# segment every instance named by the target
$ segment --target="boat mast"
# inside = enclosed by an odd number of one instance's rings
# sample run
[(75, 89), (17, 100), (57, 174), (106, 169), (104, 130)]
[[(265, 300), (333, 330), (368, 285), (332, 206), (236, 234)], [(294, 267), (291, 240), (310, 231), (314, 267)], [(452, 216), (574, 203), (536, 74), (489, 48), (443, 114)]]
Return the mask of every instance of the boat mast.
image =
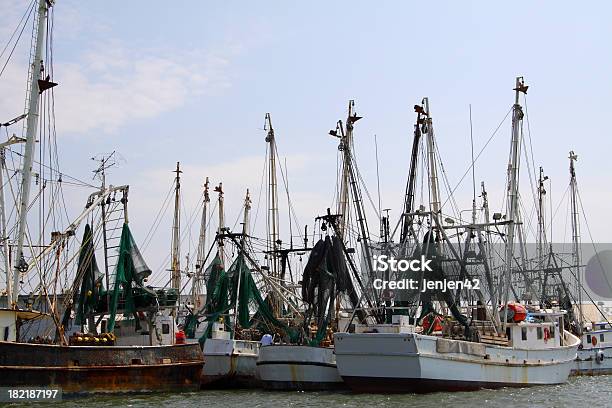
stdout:
[[(338, 201), (337, 206), (337, 214), (340, 215), (339, 224), (339, 238), (344, 240), (346, 226), (348, 222), (349, 210), (348, 212), (349, 196), (350, 170), (351, 162), (351, 151), (353, 144), (353, 124), (356, 120), (356, 116), (354, 110), (354, 100), (350, 100), (348, 106), (348, 115), (346, 123), (346, 132), (341, 134), (341, 142), (339, 148), (343, 153), (342, 167), (342, 171)], [(342, 130), (341, 122), (340, 124), (340, 129)]]
[(180, 163), (177, 161), (175, 173), (176, 174), (175, 181), (175, 191), (174, 214), (172, 229), (172, 241), (171, 264), (171, 287), (180, 292), (181, 287), (180, 264), (180, 175), (182, 172), (180, 169)]
[(26, 233), (27, 221), (27, 214), (30, 198), (30, 191), (32, 179), (32, 169), (38, 124), (39, 110), (39, 100), (40, 90), (38, 81), (40, 77), (42, 65), (42, 53), (44, 46), (46, 16), (48, 9), (54, 1), (39, 0), (38, 5), (35, 48), (30, 73), (29, 93), (26, 128), (26, 139), (24, 153), (18, 217), (16, 254), (14, 267), (11, 304), (17, 309), (20, 275), (27, 270), (28, 266), (23, 253), (23, 247)]
[(570, 179), (571, 201), (571, 211), (572, 215), (571, 219), (572, 229), (573, 258), (573, 262), (576, 272), (576, 278), (578, 301), (579, 314), (578, 318), (579, 326), (579, 334), (582, 334), (583, 324), (582, 295), (582, 281), (580, 269), (580, 249), (579, 245), (580, 241), (580, 230), (577, 199), (577, 186), (575, 170), (575, 162), (579, 157), (571, 150), (569, 154), (570, 166)]
[[(249, 214), (251, 207), (251, 200), (249, 191), (247, 188), (244, 204), (244, 211), (243, 222), (242, 235), (240, 245), (242, 251), (246, 251), (246, 243), (247, 237), (249, 230)], [(236, 334), (236, 329), (238, 325), (238, 307), (240, 300), (240, 294), (241, 280), (242, 270), (238, 270), (238, 274), (237, 291), (235, 304), (234, 311), (234, 329), (232, 335), (234, 339)]]
[[(538, 235), (537, 252), (538, 266), (537, 264), (538, 273), (542, 273), (544, 266), (544, 247), (546, 238), (545, 227), (545, 214), (544, 210), (546, 190), (543, 183), (549, 178), (544, 175), (543, 167), (539, 167), (538, 194)], [(542, 288), (539, 288), (538, 294), (540, 293)]]
[(218, 254), (220, 261), (221, 266), (225, 268), (224, 245), (222, 235), (225, 231), (224, 212), (224, 194), (221, 181), (218, 186), (214, 188), (214, 191), (218, 193), (218, 213), (219, 219), (217, 244), (218, 248)]
[[(433, 123), (430, 112), (429, 102), (426, 96), (422, 101), (424, 112), (426, 116), (427, 144), (427, 154), (429, 165), (430, 206), (433, 220), (432, 226), (440, 226), (440, 209), (441, 205), (440, 203), (438, 182), (436, 161), (435, 148), (435, 141)], [(438, 240), (440, 246), (442, 240)]]
[[(420, 116), (424, 115), (423, 107), (415, 104), (414, 109), (417, 114), (417, 119), (414, 128), (413, 146), (412, 147), (408, 181), (407, 183), (405, 197), (403, 214), (401, 219), (402, 227), (400, 238), (400, 243), (404, 244), (408, 241), (410, 231), (412, 227), (412, 218), (414, 217), (407, 215), (413, 211), (414, 203), (414, 193), (416, 182), (416, 176), (419, 151), (419, 147), (421, 139), (421, 128), (424, 119)], [(408, 249), (403, 246), (402, 249), (402, 254)]]
[(526, 94), (528, 87), (524, 85), (523, 77), (516, 77), (515, 102), (513, 106), (512, 125), (512, 133), (510, 159), (508, 168), (509, 178), (509, 183), (507, 200), (508, 216), (507, 215), (508, 222), (506, 230), (506, 260), (504, 292), (504, 313), (502, 325), (502, 332), (505, 332), (507, 323), (509, 294), (510, 292), (512, 265), (514, 254), (515, 222), (517, 222), (518, 210), (518, 192), (519, 172), (520, 142), (523, 114), (522, 108), (519, 103), (519, 97), (521, 92)]
[[(277, 185), (276, 162), (276, 148), (274, 132), (271, 121), (270, 113), (266, 113), (265, 118), (265, 128), (267, 131), (266, 141), (269, 146), (269, 161), (268, 178), (269, 186), (268, 209), (268, 261), (269, 273), (276, 284), (280, 278), (279, 273), (280, 269), (278, 256), (280, 248), (279, 231), (279, 223)], [(280, 300), (277, 297), (276, 293), (272, 291), (271, 298), (272, 308), (276, 317), (280, 316), (281, 310)]]
[(209, 191), (209, 179), (207, 176), (204, 185), (204, 190), (203, 205), (201, 221), (197, 256), (194, 274), (194, 278), (192, 288), (192, 303), (196, 311), (200, 308), (200, 295), (202, 294), (203, 282), (203, 277), (202, 273), (206, 256), (206, 239), (208, 207), (210, 202)]

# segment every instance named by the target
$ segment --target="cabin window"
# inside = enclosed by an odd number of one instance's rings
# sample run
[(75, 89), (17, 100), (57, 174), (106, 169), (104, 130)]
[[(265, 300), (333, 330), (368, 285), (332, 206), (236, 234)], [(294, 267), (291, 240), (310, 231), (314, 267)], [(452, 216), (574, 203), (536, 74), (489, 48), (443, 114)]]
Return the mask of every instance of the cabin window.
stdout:
[(540, 340), (543, 338), (543, 332), (542, 327), (537, 327), (537, 339)]
[(591, 335), (587, 335), (586, 338), (587, 345), (588, 344), (592, 343), (591, 342)]
[(604, 339), (605, 337), (603, 333), (601, 334), (600, 335), (600, 342), (604, 342)]
[(511, 333), (511, 330), (508, 326), (508, 328), (506, 328), (506, 335), (509, 341), (510, 340), (512, 339)]
[(550, 326), (550, 338), (554, 338), (555, 336), (555, 326), (554, 324)]
[(3, 337), (4, 341), (8, 341), (9, 339), (9, 327), (4, 327), (3, 333)]
[(527, 329), (526, 327), (522, 327), (521, 330), (521, 336), (523, 341), (526, 341), (527, 339)]
[(162, 325), (162, 334), (169, 334), (170, 332), (170, 328), (169, 324), (165, 323), (163, 324)]

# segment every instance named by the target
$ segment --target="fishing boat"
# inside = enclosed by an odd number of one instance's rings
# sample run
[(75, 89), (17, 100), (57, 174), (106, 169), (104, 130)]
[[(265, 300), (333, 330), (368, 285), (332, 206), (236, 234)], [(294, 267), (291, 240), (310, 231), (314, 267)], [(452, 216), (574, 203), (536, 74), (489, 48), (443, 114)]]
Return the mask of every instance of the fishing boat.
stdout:
[[(208, 208), (210, 202), (209, 189), (209, 180), (207, 176), (204, 185), (201, 219), (197, 257), (195, 268), (192, 278), (191, 303), (183, 317), (187, 343), (195, 343), (201, 345), (206, 364), (200, 379), (200, 388), (250, 388), (256, 386), (255, 366), (259, 345), (258, 341), (240, 340), (235, 338), (230, 326), (223, 321), (216, 321), (223, 314), (216, 311), (229, 311), (230, 294), (222, 292), (221, 288), (216, 286), (220, 282), (225, 282), (226, 274), (224, 268), (225, 259), (223, 234), (225, 230), (224, 195), (222, 182), (213, 189), (218, 193), (218, 203), (219, 225), (215, 242), (211, 248), (207, 248), (207, 231), (209, 227)], [(251, 200), (247, 189), (244, 206), (244, 225), (242, 237), (247, 233)], [(179, 234), (177, 230), (179, 205), (175, 205), (173, 254), (178, 254)], [(216, 257), (209, 266), (205, 267), (208, 257), (216, 245), (217, 251)], [(175, 202), (178, 203), (180, 180), (180, 173), (177, 172), (175, 194)], [(179, 255), (173, 255), (175, 270), (179, 270)], [(204, 302), (202, 296), (204, 284), (207, 284), (207, 296)], [(214, 316), (211, 321), (206, 321), (207, 312)]]
[(321, 240), (313, 247), (302, 277), (302, 299), (307, 307), (299, 320), (302, 324), (301, 333), (307, 333), (290, 342), (274, 342), (270, 338), (270, 344), (263, 345), (260, 349), (257, 361), (257, 375), (264, 389), (289, 391), (296, 390), (302, 391), (325, 390), (344, 388), (343, 382), (337, 371), (335, 355), (333, 350), (332, 335), (337, 325), (335, 299), (342, 292), (346, 291), (346, 286), (350, 281), (345, 268), (339, 267), (342, 263), (337, 237), (334, 246), (329, 236)]
[[(246, 338), (242, 338), (244, 332), (237, 333), (238, 305), (240, 301), (240, 290), (250, 277), (250, 271), (243, 270), (244, 262), (244, 257), (231, 268), (234, 272), (235, 297), (229, 296), (229, 303), (234, 305), (234, 313), (235, 323), (233, 327), (224, 321), (217, 321), (219, 317), (230, 320), (228, 312), (233, 308), (227, 304), (228, 295), (223, 293), (219, 282), (223, 282), (224, 246), (223, 230), (225, 232), (223, 205), (223, 192), (221, 183), (216, 189), (219, 195), (219, 228), (217, 241), (218, 247), (217, 257), (209, 267), (209, 271), (205, 274), (208, 280), (208, 312), (215, 316), (207, 325), (206, 333), (202, 334), (203, 352), (206, 362), (206, 369), (202, 371), (201, 382), (202, 388), (253, 388), (258, 386), (255, 363), (259, 353), (259, 341)], [(241, 239), (241, 246), (245, 247), (247, 238), (251, 203), (250, 195), (247, 189), (244, 205), (243, 228)], [(248, 318), (248, 305), (246, 312)]]
[[(9, 387), (23, 386), (60, 388), (64, 394), (176, 391), (197, 389), (203, 364), (202, 353), (197, 344), (175, 344), (175, 326), (167, 311), (176, 304), (176, 293), (146, 286), (146, 278), (151, 273), (142, 257), (129, 228), (127, 210), (128, 186), (108, 186), (105, 182), (104, 170), (109, 166), (107, 156), (95, 174), (102, 177), (102, 187), (89, 195), (84, 210), (66, 227), (58, 230), (58, 224), (46, 225), (62, 202), (60, 197), (62, 177), (69, 178), (57, 168), (57, 162), (40, 164), (39, 174), (33, 172), (37, 139), (51, 138), (55, 135), (38, 134), (38, 117), (51, 121), (55, 116), (49, 111), (41, 111), (40, 106), (53, 109), (49, 99), (54, 87), (51, 52), (53, 48), (44, 42), (53, 38), (49, 32), (54, 26), (47, 21), (55, 1), (41, 0), (31, 3), (34, 28), (25, 114), (2, 125), (10, 127), (25, 119), (24, 138), (13, 137), (1, 144), (2, 149), (0, 173), (7, 173), (5, 154), (16, 154), (10, 149), (13, 144), (24, 143), (19, 189), (4, 189), (9, 183), (0, 182), (1, 222), (7, 307), (0, 310), (0, 324), (3, 335), (0, 341), (0, 365), (3, 376), (2, 385)], [(136, 344), (116, 336), (120, 325), (129, 323), (136, 325), (139, 332)], [(12, 194), (17, 191), (15, 211), (11, 211), (15, 219), (6, 216), (5, 195), (7, 191)], [(27, 281), (36, 297), (35, 302), (25, 305), (20, 299), (20, 292)], [(35, 221), (28, 210), (38, 205), (45, 196), (45, 205), (41, 205), (41, 220)], [(96, 254), (101, 244), (104, 255), (104, 274), (98, 268)], [(82, 224), (86, 224), (81, 242), (74, 237)], [(15, 236), (9, 238), (7, 224), (14, 221)], [(40, 189), (32, 202), (30, 193), (34, 183)], [(51, 141), (50, 146), (41, 142), (41, 148), (57, 149)], [(53, 154), (46, 151), (40, 155), (58, 157), (56, 149)], [(36, 305), (45, 307), (46, 312), (37, 312)], [(15, 251), (9, 257), (9, 240)], [(46, 197), (49, 184), (52, 193)], [(113, 247), (118, 253), (109, 254)]]
[[(301, 334), (293, 343), (274, 342), (261, 348), (257, 364), (257, 374), (264, 388), (268, 389), (290, 391), (296, 390), (305, 391), (340, 389), (346, 388), (338, 372), (333, 347), (333, 333), (338, 330), (344, 307), (359, 308), (359, 297), (353, 285), (353, 280), (359, 281), (358, 273), (344, 242), (345, 232), (347, 230), (351, 200), (351, 186), (357, 190), (352, 192), (357, 194), (359, 188), (354, 177), (352, 152), (354, 123), (361, 118), (355, 112), (354, 101), (350, 100), (348, 106), (348, 114), (346, 122), (338, 121), (335, 129), (329, 134), (340, 139), (338, 150), (341, 155), (342, 177), (337, 199), (337, 212), (332, 215), (329, 209), (327, 214), (316, 219), (320, 224), (322, 237), (310, 250), (309, 259), (302, 273), (301, 286), (301, 301), (304, 309), (296, 323), (301, 326)], [(291, 250), (280, 251), (286, 257)], [(356, 205), (360, 205), (359, 200), (355, 200)], [(365, 222), (364, 217), (360, 217), (361, 222)]]
[[(3, 375), (2, 384), (7, 387), (36, 387), (57, 388), (62, 390), (63, 395), (76, 395), (97, 393), (156, 392), (172, 392), (198, 389), (203, 362), (201, 351), (197, 344), (150, 346), (85, 345), (35, 344), (16, 341), (12, 334), (7, 340), (0, 342), (0, 365)], [(3, 324), (18, 325), (23, 321), (39, 318), (39, 314), (34, 311), (6, 310), (0, 310), (0, 319)], [(100, 340), (105, 337), (94, 337)]]
[[(565, 383), (574, 364), (580, 340), (564, 327), (567, 311), (558, 307), (546, 308), (537, 304), (521, 303), (522, 294), (516, 291), (521, 281), (523, 289), (532, 285), (521, 262), (521, 252), (515, 255), (515, 245), (522, 246), (521, 218), (518, 209), (518, 188), (523, 112), (518, 97), (528, 89), (521, 78), (517, 78), (512, 116), (512, 133), (508, 179), (507, 214), (495, 213), (491, 223), (483, 185), (483, 220), (479, 222), (474, 188), (471, 224), (449, 214), (442, 215), (442, 205), (437, 170), (440, 165), (428, 99), (415, 106), (417, 116), (410, 171), (402, 217), (400, 221), (402, 234), (393, 254), (404, 260), (427, 259), (431, 267), (423, 268), (417, 274), (415, 290), (405, 292), (389, 286), (382, 297), (391, 320), (381, 324), (351, 324), (349, 330), (333, 335), (338, 371), (353, 392), (424, 392), (474, 390), (484, 388), (516, 387)], [(421, 154), (426, 158), (429, 193), (429, 209), (424, 205), (415, 208), (415, 176), (419, 167), (417, 161)], [(497, 268), (490, 249), (491, 241), (494, 236), (502, 238), (504, 260)], [(407, 275), (396, 271), (396, 279), (403, 280)], [(421, 144), (428, 146), (425, 152), (420, 151)], [(449, 235), (456, 237), (457, 242), (450, 242)]]
[(458, 340), (414, 332), (415, 327), (410, 325), (391, 327), (369, 326), (364, 332), (346, 333), (337, 333), (334, 340), (339, 373), (353, 392), (371, 392), (396, 393), (476, 390), (482, 388), (521, 387), (532, 385), (559, 384), (566, 382), (573, 364), (578, 343), (576, 338), (568, 332), (559, 330), (563, 323), (564, 312), (551, 311), (535, 314), (543, 320), (537, 323), (513, 323), (508, 325), (509, 339), (497, 336), (491, 332), (482, 331), (480, 342)]
[[(576, 174), (576, 163), (578, 156), (574, 151), (570, 151), (568, 157), (569, 161), (570, 181), (569, 185), (570, 211), (572, 238), (572, 258), (569, 263), (575, 279), (574, 308), (574, 323), (571, 327), (575, 335), (581, 338), (574, 367), (572, 369), (571, 374), (576, 376), (585, 375), (591, 376), (612, 374), (612, 325), (607, 316), (589, 295), (589, 299), (596, 315), (591, 322), (586, 316), (587, 305), (583, 300), (583, 294), (586, 293), (583, 283), (584, 268), (581, 264), (580, 226), (578, 186)], [(596, 322), (596, 318), (605, 320)]]
[(572, 369), (572, 375), (587, 375), (587, 376), (612, 374), (612, 328), (609, 322), (594, 322), (587, 325), (587, 330), (584, 331), (581, 337), (581, 343), (578, 349), (575, 365)]
[[(185, 325), (188, 339), (201, 343), (206, 364), (201, 377), (201, 388), (252, 388), (260, 385), (256, 370), (256, 364), (260, 348), (260, 340), (264, 333), (286, 333), (290, 330), (284, 323), (278, 320), (272, 309), (272, 294), (279, 289), (268, 266), (264, 272), (252, 253), (249, 232), (251, 201), (248, 189), (244, 200), (242, 232), (237, 234), (231, 233), (225, 225), (224, 216), (224, 196), (222, 184), (214, 189), (218, 193), (219, 225), (215, 241), (209, 252), (216, 246), (217, 251), (214, 259), (201, 275), (206, 284), (207, 297), (206, 302), (201, 309), (192, 311), (187, 317)], [(227, 256), (225, 252), (227, 246), (231, 246), (239, 253), (226, 271), (225, 266)], [(268, 295), (265, 299), (259, 289), (266, 287)], [(261, 278), (259, 284), (255, 281), (254, 274)], [(204, 265), (207, 261), (205, 256), (199, 265)], [(201, 334), (197, 336), (198, 327), (202, 327)], [(201, 239), (200, 248), (204, 245)], [(206, 223), (203, 218), (202, 226)]]

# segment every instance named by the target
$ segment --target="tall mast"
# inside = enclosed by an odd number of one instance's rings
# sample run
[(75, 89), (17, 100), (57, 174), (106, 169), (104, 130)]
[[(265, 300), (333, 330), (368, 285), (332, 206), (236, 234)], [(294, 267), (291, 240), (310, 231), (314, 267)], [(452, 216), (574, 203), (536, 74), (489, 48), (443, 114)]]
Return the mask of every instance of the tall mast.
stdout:
[[(416, 175), (418, 163), (419, 148), (421, 137), (421, 127), (423, 124), (423, 120), (422, 115), (424, 114), (423, 107), (415, 104), (414, 109), (417, 114), (417, 119), (414, 128), (413, 146), (412, 147), (408, 181), (407, 183), (406, 190), (403, 214), (401, 220), (402, 228), (400, 236), (400, 243), (407, 243), (412, 221), (412, 217), (406, 214), (413, 212), (414, 202), (414, 194), (416, 182)], [(401, 251), (405, 251), (404, 246)]]
[[(544, 247), (546, 239), (545, 224), (545, 212), (544, 210), (546, 190), (543, 183), (549, 178), (544, 175), (543, 167), (539, 167), (538, 194), (538, 230), (537, 253), (537, 267), (538, 273), (542, 273), (544, 266)], [(541, 290), (537, 291), (541, 293)]]
[[(214, 188), (214, 191), (218, 193), (218, 212), (219, 220), (218, 231), (218, 235), (223, 234), (225, 230), (224, 211), (224, 194), (221, 181), (218, 186)], [(217, 241), (218, 250), (218, 254), (220, 261), (222, 267), (225, 267), (224, 247), (223, 238), (219, 237)]]
[[(265, 118), (265, 128), (267, 131), (266, 141), (269, 147), (269, 158), (268, 181), (269, 185), (268, 208), (268, 260), (269, 274), (276, 280), (280, 279), (280, 273), (278, 253), (280, 249), (279, 230), (278, 198), (277, 193), (276, 156), (276, 148), (274, 131), (272, 126), (270, 113), (266, 113)], [(273, 293), (272, 306), (276, 316), (280, 316), (281, 309), (280, 302)]]
[(578, 301), (579, 317), (578, 315), (579, 325), (579, 334), (582, 334), (583, 322), (582, 297), (582, 280), (580, 268), (580, 249), (579, 245), (580, 241), (580, 229), (578, 213), (576, 176), (575, 171), (575, 162), (579, 157), (571, 150), (569, 154), (570, 164), (570, 187), (571, 191), (572, 233), (573, 255), (573, 262), (576, 273), (576, 278)]
[(339, 148), (343, 153), (342, 167), (342, 171), (338, 201), (337, 206), (337, 214), (340, 215), (339, 224), (339, 238), (344, 240), (345, 230), (348, 220), (348, 214), (350, 173), (351, 159), (353, 143), (353, 124), (360, 117), (357, 117), (354, 111), (354, 100), (350, 100), (348, 106), (348, 115), (346, 123), (346, 133), (342, 131), (342, 127), (340, 122), (341, 137), (340, 135), (341, 140)]
[[(251, 200), (249, 191), (247, 188), (244, 204), (244, 211), (242, 233), (241, 241), (241, 245), (242, 251), (246, 251), (245, 245), (247, 240), (247, 236), (249, 231), (249, 214), (251, 207)], [(240, 297), (241, 277), (243, 271), (239, 270), (237, 286), (237, 292), (235, 305), (234, 310), (234, 326), (233, 335), (235, 338), (237, 323), (238, 325), (238, 305), (240, 301)]]
[(208, 208), (210, 202), (209, 189), (209, 180), (207, 176), (204, 186), (203, 205), (201, 220), (200, 230), (196, 262), (194, 274), (194, 278), (192, 288), (192, 303), (197, 311), (200, 307), (200, 295), (202, 294), (203, 282), (203, 277), (202, 272), (204, 269), (204, 265), (206, 254), (206, 239)]
[(182, 172), (180, 169), (180, 163), (177, 162), (175, 171), (176, 175), (175, 180), (175, 191), (174, 214), (172, 229), (172, 242), (171, 265), (171, 287), (176, 290), (180, 291), (181, 287), (180, 264), (180, 175)]
[(435, 148), (435, 141), (433, 123), (431, 116), (428, 98), (426, 96), (422, 101), (426, 117), (427, 150), (429, 173), (430, 201), (430, 209), (435, 222), (432, 222), (432, 226), (441, 225), (440, 220), (440, 202), (438, 182)]
[(44, 45), (46, 14), (53, 1), (39, 0), (38, 4), (35, 47), (30, 74), (29, 94), (26, 127), (26, 139), (24, 153), (18, 217), (16, 254), (14, 267), (11, 304), (17, 308), (20, 274), (28, 269), (23, 250), (27, 224), (27, 212), (30, 200), (30, 191), (32, 179), (32, 169), (38, 124), (39, 110), (39, 100), (40, 90), (38, 81), (40, 77), (42, 65), (42, 53)]
[(516, 77), (515, 102), (513, 106), (512, 125), (512, 132), (510, 158), (508, 169), (509, 181), (507, 200), (508, 215), (507, 216), (508, 222), (506, 230), (506, 260), (504, 292), (504, 313), (502, 325), (502, 331), (505, 332), (507, 321), (508, 308), (507, 307), (510, 292), (512, 265), (514, 254), (514, 248), (515, 228), (518, 216), (518, 193), (519, 171), (520, 145), (520, 140), (523, 116), (522, 108), (519, 103), (519, 97), (521, 92), (526, 93), (528, 88), (524, 83), (523, 77)]

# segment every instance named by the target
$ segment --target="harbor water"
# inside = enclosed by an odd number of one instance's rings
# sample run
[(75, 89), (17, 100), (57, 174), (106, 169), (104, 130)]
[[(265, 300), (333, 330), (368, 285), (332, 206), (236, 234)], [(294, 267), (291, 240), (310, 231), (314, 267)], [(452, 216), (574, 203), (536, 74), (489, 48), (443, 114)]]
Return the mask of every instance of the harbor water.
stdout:
[[(47, 405), (52, 407), (79, 408), (84, 406), (107, 407), (147, 407), (160, 406), (177, 408), (224, 407), (270, 408), (275, 407), (302, 407), (306, 408), (325, 407), (426, 407), (438, 408), (445, 407), (501, 407), (505, 408), (542, 407), (612, 407), (612, 375), (599, 377), (578, 377), (570, 378), (569, 382), (563, 385), (476, 391), (472, 392), (391, 395), (369, 394), (352, 394), (348, 392), (277, 392), (257, 390), (219, 390), (169, 394), (94, 396), (67, 400)], [(12, 406), (28, 406), (22, 404)]]

